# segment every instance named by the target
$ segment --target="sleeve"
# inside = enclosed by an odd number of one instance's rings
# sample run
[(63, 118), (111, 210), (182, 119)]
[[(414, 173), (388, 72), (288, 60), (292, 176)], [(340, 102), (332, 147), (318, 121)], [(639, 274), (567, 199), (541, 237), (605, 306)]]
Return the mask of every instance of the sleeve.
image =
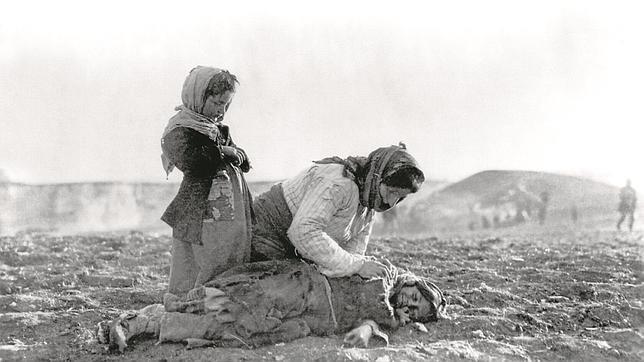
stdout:
[(364, 255), (367, 247), (372, 230), (373, 226), (373, 211), (369, 210), (364, 225), (361, 231), (357, 234), (346, 244), (345, 249), (350, 252), (355, 254)]
[(252, 168), (250, 164), (250, 161), (245, 151), (241, 148), (237, 146), (234, 142), (231, 136), (230, 140), (229, 145), (235, 148), (237, 152), (237, 159), (239, 166), (242, 171), (242, 172), (247, 173)]
[[(343, 208), (350, 197), (350, 190), (334, 183), (323, 182), (308, 190), (294, 216), (293, 221), (287, 233), (290, 240), (301, 256), (314, 262), (322, 273), (330, 277), (340, 277), (355, 274), (359, 271), (366, 258), (362, 255), (355, 254), (342, 249), (325, 231), (329, 225), (331, 219), (339, 209)], [(351, 221), (347, 220), (347, 224)]]
[(221, 167), (223, 162), (219, 151), (215, 143), (206, 136), (188, 128), (180, 127), (173, 130), (162, 139), (162, 148), (163, 152), (176, 166), (180, 170), (185, 173), (196, 175), (207, 175), (212, 174)]
[(372, 223), (364, 228), (361, 232), (353, 237), (348, 243), (345, 248), (349, 252), (356, 254), (363, 255), (365, 254), (372, 228)]

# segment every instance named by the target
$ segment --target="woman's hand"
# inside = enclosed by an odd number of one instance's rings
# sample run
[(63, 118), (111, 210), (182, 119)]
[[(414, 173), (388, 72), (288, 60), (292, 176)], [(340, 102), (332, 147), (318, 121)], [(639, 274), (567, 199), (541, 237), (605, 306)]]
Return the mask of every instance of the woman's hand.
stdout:
[(367, 324), (364, 324), (355, 328), (346, 334), (344, 338), (343, 343), (351, 346), (356, 346), (367, 347), (370, 339), (373, 334), (373, 330), (371, 326)]
[(359, 275), (363, 278), (368, 279), (376, 277), (380, 277), (384, 278), (389, 276), (389, 271), (388, 267), (384, 264), (374, 260), (365, 260), (363, 264), (357, 273)]

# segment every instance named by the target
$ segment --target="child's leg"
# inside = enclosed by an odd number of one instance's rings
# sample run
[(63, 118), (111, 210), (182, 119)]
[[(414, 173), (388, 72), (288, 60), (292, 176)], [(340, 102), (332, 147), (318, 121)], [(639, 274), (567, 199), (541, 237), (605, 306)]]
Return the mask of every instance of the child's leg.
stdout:
[(621, 226), (622, 222), (625, 220), (626, 214), (627, 213), (621, 212), (620, 212), (620, 218), (618, 219), (617, 226), (617, 230), (621, 230)]
[(196, 265), (198, 265), (198, 273), (195, 278), (195, 284), (193, 287), (202, 285), (211, 280), (217, 275), (231, 268), (242, 264), (249, 260), (244, 255), (243, 245), (248, 244), (245, 225), (235, 221), (218, 221), (207, 223), (205, 221), (202, 230), (202, 239), (203, 245), (193, 245)]
[(193, 248), (193, 244), (174, 239), (173, 238), (171, 268), (169, 281), (168, 292), (180, 296), (184, 295), (195, 286), (195, 282), (199, 271), (195, 258)]
[(221, 317), (214, 313), (205, 314), (205, 315), (175, 312), (166, 312), (160, 323), (159, 341), (164, 342), (168, 341), (173, 342), (182, 342), (191, 339), (204, 339), (211, 340), (220, 338), (225, 332), (225, 327), (221, 320)]
[(244, 190), (243, 180), (238, 170), (228, 165), (226, 169), (230, 178), (232, 189), (226, 196), (222, 196), (222, 207), (227, 210), (228, 215), (208, 220), (204, 220), (202, 230), (202, 239), (203, 245), (193, 245), (196, 262), (199, 268), (195, 286), (203, 285), (219, 274), (233, 267), (246, 263), (250, 261), (250, 220), (248, 220), (250, 204)]
[(288, 342), (296, 339), (305, 337), (311, 334), (311, 331), (306, 321), (299, 318), (294, 318), (285, 321), (277, 328), (269, 332), (259, 333), (251, 337), (250, 345), (256, 347), (268, 344), (273, 344), (281, 342)]
[(200, 286), (191, 290), (182, 298), (170, 293), (164, 295), (164, 301), (165, 311), (170, 312), (177, 312), (199, 314), (205, 314), (214, 312), (219, 313), (226, 310), (226, 304), (231, 300), (224, 292), (216, 288)]

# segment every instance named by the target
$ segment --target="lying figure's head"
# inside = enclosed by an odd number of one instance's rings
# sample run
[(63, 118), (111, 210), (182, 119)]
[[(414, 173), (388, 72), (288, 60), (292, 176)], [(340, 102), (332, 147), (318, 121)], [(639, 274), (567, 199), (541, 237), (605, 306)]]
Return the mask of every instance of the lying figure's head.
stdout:
[(437, 321), (446, 306), (446, 302), (442, 292), (435, 284), (425, 278), (419, 277), (410, 273), (404, 273), (397, 276), (393, 288), (389, 301), (396, 312), (397, 318), (402, 313), (406, 314), (411, 321), (424, 323), (432, 321)]

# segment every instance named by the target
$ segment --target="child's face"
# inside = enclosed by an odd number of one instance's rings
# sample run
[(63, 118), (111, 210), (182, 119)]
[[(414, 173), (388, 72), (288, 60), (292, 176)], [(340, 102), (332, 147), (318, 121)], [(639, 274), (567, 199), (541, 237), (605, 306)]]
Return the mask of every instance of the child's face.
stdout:
[(396, 296), (395, 305), (395, 309), (406, 309), (408, 316), (411, 320), (419, 320), (424, 316), (429, 316), (432, 312), (432, 304), (424, 298), (416, 286), (404, 286)]
[(214, 118), (219, 121), (223, 120), (224, 115), (228, 108), (230, 104), (235, 93), (232, 91), (226, 91), (226, 92), (219, 94), (210, 95), (206, 100), (202, 112), (203, 115)]

